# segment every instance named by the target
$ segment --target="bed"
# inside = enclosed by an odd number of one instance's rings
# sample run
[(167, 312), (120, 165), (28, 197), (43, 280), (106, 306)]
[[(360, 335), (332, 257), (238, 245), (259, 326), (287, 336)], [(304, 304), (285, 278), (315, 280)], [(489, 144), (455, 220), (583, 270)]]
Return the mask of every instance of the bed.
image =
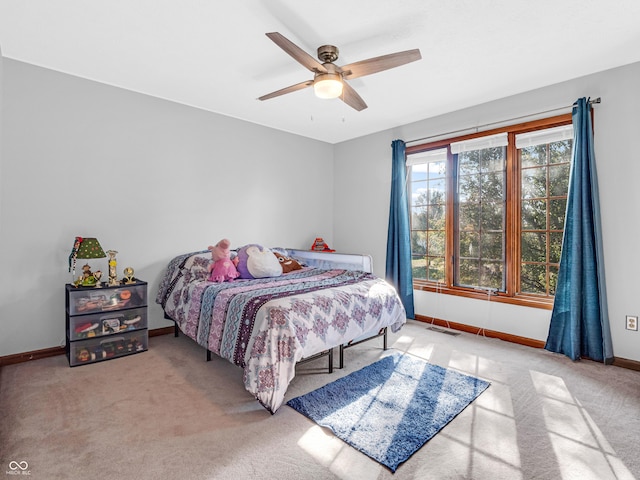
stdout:
[(406, 321), (405, 311), (395, 289), (389, 284), (371, 273), (371, 257), (364, 255), (350, 255), (289, 249), (276, 249), (301, 262), (303, 268), (275, 277), (215, 282), (208, 281), (208, 268), (212, 257), (209, 251), (192, 252), (177, 256), (170, 261), (160, 284), (155, 301), (162, 306), (166, 318), (175, 321), (176, 333), (180, 331), (206, 349), (208, 355), (215, 354), (242, 368), (245, 388), (273, 415), (282, 404), (289, 384), (295, 376), (295, 367), (298, 362), (328, 353), (331, 371), (333, 348), (339, 348), (342, 367), (343, 348), (383, 334), (386, 348), (386, 330), (397, 332)]

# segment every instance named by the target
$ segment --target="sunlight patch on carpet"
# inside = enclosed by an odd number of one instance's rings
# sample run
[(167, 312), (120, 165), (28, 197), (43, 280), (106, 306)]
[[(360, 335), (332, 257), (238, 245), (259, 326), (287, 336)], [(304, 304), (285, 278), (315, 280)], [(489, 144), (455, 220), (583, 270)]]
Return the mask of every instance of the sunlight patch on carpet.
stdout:
[(578, 478), (586, 480), (598, 480), (611, 477), (612, 473), (616, 479), (631, 479), (635, 478), (630, 470), (616, 457), (616, 453), (588, 411), (572, 393), (561, 377), (534, 371), (530, 371), (532, 381), (537, 392), (541, 397), (542, 410), (550, 442), (558, 461), (559, 468), (563, 478)]
[(394, 353), (368, 366), (315, 390), (291, 400), (286, 404), (313, 420), (319, 425), (331, 429), (337, 437), (387, 467), (393, 472), (425, 443), (436, 434), (489, 386), (489, 382), (426, 362), (407, 354)]

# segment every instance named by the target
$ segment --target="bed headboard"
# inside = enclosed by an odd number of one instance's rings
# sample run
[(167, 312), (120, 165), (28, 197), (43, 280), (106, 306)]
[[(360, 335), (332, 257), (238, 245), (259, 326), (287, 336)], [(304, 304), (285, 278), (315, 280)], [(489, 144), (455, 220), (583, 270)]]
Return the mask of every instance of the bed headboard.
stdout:
[(287, 249), (290, 256), (302, 261), (309, 266), (326, 269), (330, 269), (334, 268), (350, 270), (359, 270), (371, 273), (373, 272), (372, 259), (371, 255), (353, 254), (349, 254), (330, 252), (305, 250), (291, 249)]

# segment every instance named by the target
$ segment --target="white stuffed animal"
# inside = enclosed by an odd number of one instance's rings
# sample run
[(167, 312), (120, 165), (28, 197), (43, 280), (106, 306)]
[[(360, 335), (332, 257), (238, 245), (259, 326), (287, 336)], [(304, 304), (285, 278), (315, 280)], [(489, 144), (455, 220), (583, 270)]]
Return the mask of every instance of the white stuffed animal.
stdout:
[(238, 262), (237, 269), (241, 277), (246, 279), (259, 278), (276, 277), (282, 275), (282, 266), (276, 257), (270, 249), (256, 244), (251, 244), (240, 248), (238, 252)]

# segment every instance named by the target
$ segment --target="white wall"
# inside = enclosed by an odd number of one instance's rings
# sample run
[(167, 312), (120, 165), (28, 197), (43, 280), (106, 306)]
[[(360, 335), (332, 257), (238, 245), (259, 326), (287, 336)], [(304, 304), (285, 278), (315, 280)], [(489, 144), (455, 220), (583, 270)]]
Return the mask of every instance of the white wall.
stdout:
[[(398, 138), (409, 140), (502, 120), (567, 105), (582, 96), (602, 97), (602, 104), (595, 106), (595, 144), (601, 195), (609, 305), (615, 356), (640, 361), (640, 332), (624, 331), (625, 314), (640, 315), (637, 274), (640, 269), (636, 240), (640, 235), (640, 224), (636, 220), (640, 197), (636, 186), (640, 168), (631, 143), (640, 130), (640, 121), (633, 113), (640, 111), (640, 64), (635, 64), (393, 129), (333, 146), (222, 116), (43, 69), (0, 57), (0, 292), (0, 356), (64, 344), (64, 284), (71, 279), (66, 267), (74, 236), (96, 236), (105, 248), (119, 250), (118, 267), (134, 266), (137, 276), (149, 281), (152, 301), (164, 266), (174, 255), (203, 248), (223, 237), (229, 237), (235, 246), (251, 242), (307, 248), (315, 236), (323, 236), (330, 246), (344, 252), (361, 252), (373, 255), (375, 274), (384, 275), (391, 167), (391, 140)], [(546, 338), (550, 311), (416, 292), (416, 313), (542, 340)], [(151, 328), (168, 326), (159, 307), (150, 303)]]
[[(3, 117), (1, 113), (2, 112), (3, 98), (2, 91), (3, 93), (3, 62), (2, 49), (0, 44), (0, 186), (2, 181), (2, 174), (3, 158), (2, 154), (3, 136), (3, 126), (2, 119)], [(1, 239), (3, 229), (1, 220), (0, 223), (0, 237)], [(2, 211), (2, 197), (0, 194), (0, 214)], [(0, 249), (2, 248), (2, 244), (0, 242)], [(0, 269), (1, 272), (1, 266)]]
[[(334, 215), (335, 248), (344, 251), (363, 251), (374, 256), (374, 272), (384, 276), (391, 165), (391, 141), (397, 138), (407, 141), (531, 114), (570, 105), (579, 97), (602, 97), (602, 103), (595, 106), (595, 149), (599, 180), (609, 312), (615, 357), (640, 361), (640, 332), (627, 331), (624, 327), (626, 315), (640, 315), (640, 300), (638, 274), (640, 270), (638, 210), (640, 206), (640, 190), (637, 186), (640, 175), (640, 166), (633, 143), (640, 131), (640, 62), (571, 81), (410, 124), (336, 145), (334, 153), (335, 192)], [(416, 313), (546, 341), (551, 311), (520, 307), (415, 291)]]
[(97, 237), (104, 248), (117, 250), (119, 276), (125, 266), (133, 266), (138, 277), (149, 282), (151, 329), (169, 325), (153, 301), (163, 268), (174, 255), (204, 248), (227, 236), (235, 246), (254, 242), (274, 246), (309, 247), (316, 236), (323, 236), (331, 246), (333, 239), (332, 212), (332, 145), (44, 69), (5, 58), (2, 88), (2, 173), (0, 183), (0, 356), (46, 348), (64, 344), (64, 284), (69, 282), (68, 259), (75, 235)]

